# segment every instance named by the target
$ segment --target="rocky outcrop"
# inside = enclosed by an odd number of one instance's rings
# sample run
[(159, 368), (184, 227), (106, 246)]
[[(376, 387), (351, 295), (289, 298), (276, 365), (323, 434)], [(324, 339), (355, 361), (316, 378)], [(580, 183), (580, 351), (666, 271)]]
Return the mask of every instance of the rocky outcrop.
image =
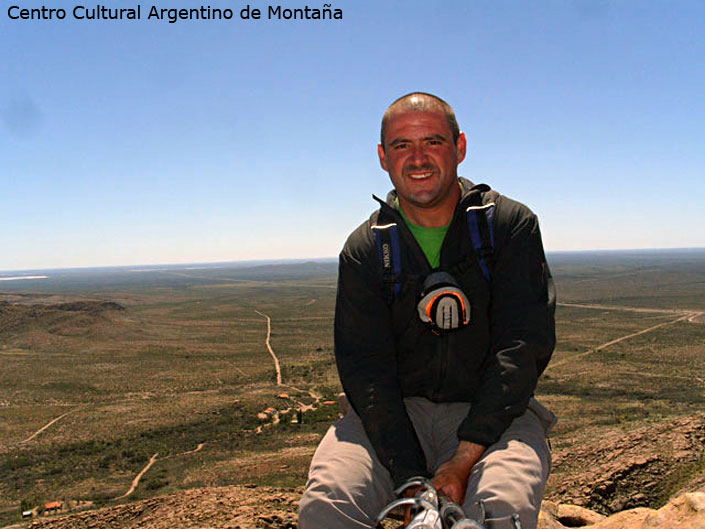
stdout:
[(658, 510), (641, 507), (620, 512), (607, 517), (578, 506), (560, 505), (550, 502), (543, 503), (538, 529), (561, 529), (579, 527), (584, 527), (590, 529), (705, 529), (705, 491), (686, 493), (672, 500)]
[(541, 518), (542, 524), (545, 525), (544, 529), (559, 529), (563, 527), (583, 527), (600, 522), (605, 516), (580, 506), (568, 504), (558, 504), (548, 501), (544, 501), (542, 505)]
[[(130, 528), (153, 529), (193, 529), (197, 528), (220, 529), (297, 529), (296, 508), (302, 490), (247, 486), (230, 486), (195, 489), (117, 506), (79, 513), (54, 519), (36, 520), (30, 525), (31, 529), (126, 529)], [(705, 529), (705, 490), (680, 495), (658, 510), (641, 507), (620, 512), (608, 517), (579, 506), (559, 504), (548, 501), (544, 502), (540, 516), (538, 529), (563, 529), (579, 527), (590, 529)]]
[[(591, 441), (578, 440), (574, 443), (565, 443), (569, 448), (553, 451), (554, 465), (549, 491), (546, 498), (557, 503), (578, 505), (605, 515), (636, 508), (663, 504), (668, 498), (702, 488), (702, 472), (698, 471), (705, 460), (705, 414), (698, 413), (666, 422), (656, 422), (628, 432), (617, 430), (599, 436)], [(689, 474), (694, 481), (688, 481)]]

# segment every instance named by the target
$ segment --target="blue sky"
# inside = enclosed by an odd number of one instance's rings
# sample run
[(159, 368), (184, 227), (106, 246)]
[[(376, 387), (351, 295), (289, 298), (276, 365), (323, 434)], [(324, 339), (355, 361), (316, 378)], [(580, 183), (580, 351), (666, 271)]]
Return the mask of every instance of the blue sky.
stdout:
[[(0, 270), (336, 256), (348, 234), (375, 209), (370, 194), (384, 195), (391, 186), (376, 157), (380, 116), (393, 99), (412, 90), (432, 91), (452, 103), (470, 143), (460, 174), (528, 204), (540, 217), (546, 250), (703, 247), (705, 238), (705, 2), (640, 0), (452, 1), (338, 1), (331, 7), (343, 9), (343, 20), (180, 21), (174, 24), (145, 19), (149, 6), (186, 8), (200, 5), (190, 0), (143, 3), (141, 21), (73, 21), (69, 12), (78, 2), (44, 2), (69, 10), (66, 21), (9, 20), (6, 7), (19, 2), (3, 2), (0, 14)], [(208, 6), (239, 11), (247, 2), (212, 0)], [(304, 2), (249, 2), (253, 6), (304, 7)], [(106, 0), (106, 7), (133, 7), (136, 3)], [(22, 2), (21, 7), (39, 7), (42, 2)]]

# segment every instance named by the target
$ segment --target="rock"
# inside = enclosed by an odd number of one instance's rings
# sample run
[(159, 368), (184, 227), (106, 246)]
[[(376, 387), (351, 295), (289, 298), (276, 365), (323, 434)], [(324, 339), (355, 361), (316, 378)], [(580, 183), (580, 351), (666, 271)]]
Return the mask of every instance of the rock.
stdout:
[(538, 529), (560, 529), (576, 527), (585, 527), (591, 529), (705, 529), (705, 492), (692, 492), (677, 497), (658, 510), (641, 507), (620, 512), (608, 517), (577, 506), (544, 501), (539, 518)]
[(542, 505), (542, 509), (539, 515), (537, 529), (565, 529), (565, 526), (558, 522), (552, 514), (543, 509)]
[(637, 493), (632, 496), (631, 501), (630, 503), (635, 504), (640, 504), (646, 502), (647, 499), (645, 495), (640, 493)]
[(615, 486), (613, 481), (607, 480), (602, 483), (595, 488), (595, 492), (603, 496), (607, 496), (615, 491)]
[[(653, 513), (653, 510), (646, 508), (637, 508), (615, 514), (589, 527), (591, 529), (642, 529), (644, 521), (649, 514)], [(681, 529), (671, 525), (667, 525), (660, 529)]]
[(555, 517), (556, 512), (558, 509), (557, 505), (553, 504), (554, 508), (553, 510), (545, 508), (547, 502), (543, 502), (541, 506), (541, 511), (539, 514), (539, 522), (535, 529), (565, 529), (565, 525), (561, 524)]
[(705, 514), (705, 492), (696, 492), (694, 493), (687, 493), (684, 495), (687, 503), (693, 510), (697, 512), (701, 512)]
[(643, 524), (639, 529), (658, 529), (667, 527), (670, 529), (705, 529), (705, 493), (701, 492), (684, 494), (676, 498), (657, 511), (649, 513)]
[(560, 504), (547, 500), (543, 500), (541, 507), (541, 511), (555, 518), (557, 518), (558, 509)]
[(618, 512), (623, 510), (626, 506), (626, 500), (624, 499), (616, 499), (609, 503), (609, 507), (611, 512)]
[(597, 523), (606, 518), (605, 516), (580, 506), (565, 504), (558, 505), (556, 516), (557, 520), (562, 524), (569, 527), (581, 527)]

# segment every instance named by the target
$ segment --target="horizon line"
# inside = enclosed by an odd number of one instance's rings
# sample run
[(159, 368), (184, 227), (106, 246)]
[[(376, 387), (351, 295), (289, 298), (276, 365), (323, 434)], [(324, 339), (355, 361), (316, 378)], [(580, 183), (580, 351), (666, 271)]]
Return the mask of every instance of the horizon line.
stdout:
[[(0, 269), (0, 274), (12, 273), (81, 270), (138, 268), (149, 270), (158, 267), (197, 266), (212, 268), (216, 266), (232, 265), (237, 264), (244, 265), (251, 264), (255, 266), (259, 265), (337, 261), (339, 257), (328, 257), (286, 258), (252, 259), (217, 261), (195, 261), (144, 264), (88, 265), (68, 266), (45, 268)], [(559, 254), (613, 253), (638, 252), (666, 252), (671, 251), (675, 252), (705, 250), (705, 246), (695, 246), (693, 247), (651, 248), (598, 249), (564, 250), (557, 250), (545, 251), (546, 255)]]

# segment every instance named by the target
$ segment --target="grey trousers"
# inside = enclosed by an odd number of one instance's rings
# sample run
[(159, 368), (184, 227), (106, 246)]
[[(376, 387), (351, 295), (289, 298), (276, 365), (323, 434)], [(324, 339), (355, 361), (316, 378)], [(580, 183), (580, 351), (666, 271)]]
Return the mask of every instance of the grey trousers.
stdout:
[[(299, 529), (343, 529), (374, 528), (374, 517), (394, 498), (392, 477), (378, 459), (368, 439), (358, 416), (350, 411), (345, 417), (333, 424), (316, 450), (311, 464), (307, 485), (299, 506)], [(533, 398), (527, 412), (513, 421), (497, 443), (490, 446), (472, 470), (463, 507), (467, 514), (477, 520), (480, 516), (479, 499), (483, 503), (486, 514), (485, 523), (488, 529), (514, 529), (510, 519), (514, 513), (519, 515), (523, 529), (535, 529), (545, 486), (551, 467), (551, 458), (545, 436), (556, 421), (554, 415)], [(429, 472), (434, 473), (439, 466), (453, 455), (458, 445), (457, 429), (469, 410), (469, 403), (432, 403), (424, 398), (405, 398), (406, 408), (424, 450)]]

